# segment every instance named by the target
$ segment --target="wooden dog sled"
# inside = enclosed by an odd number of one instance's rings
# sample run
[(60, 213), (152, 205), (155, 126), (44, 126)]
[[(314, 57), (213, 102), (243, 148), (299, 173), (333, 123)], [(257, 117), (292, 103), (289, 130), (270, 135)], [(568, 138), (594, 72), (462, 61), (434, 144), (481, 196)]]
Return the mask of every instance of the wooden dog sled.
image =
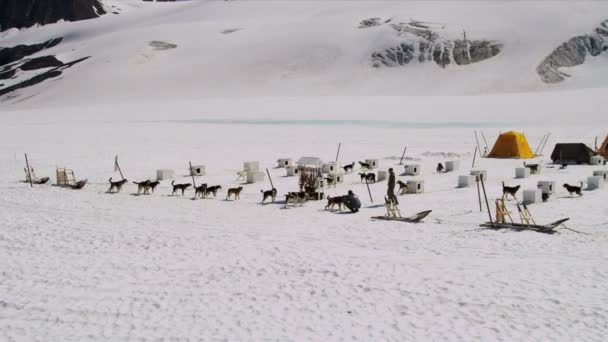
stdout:
[(508, 222), (502, 223), (494, 223), (492, 224), (488, 222), (481, 224), (480, 226), (485, 228), (496, 229), (496, 230), (501, 229), (527, 230), (531, 230), (550, 234), (554, 233), (556, 228), (557, 228), (567, 221), (569, 220), (569, 218), (565, 218), (549, 224), (544, 225), (532, 224), (512, 223)]
[(85, 180), (76, 181), (73, 170), (71, 170), (64, 168), (57, 168), (56, 175), (56, 181), (57, 179), (56, 186), (64, 187), (76, 190), (83, 189), (87, 182), (86, 178)]
[(419, 223), (433, 211), (431, 210), (423, 211), (411, 216), (407, 217), (402, 217), (401, 213), (397, 204), (385, 197), (385, 206), (388, 213), (384, 216), (376, 216), (372, 217), (372, 220), (379, 220), (394, 221), (414, 223)]
[(511, 229), (519, 231), (524, 230), (530, 230), (550, 234), (554, 233), (556, 229), (564, 223), (569, 220), (569, 218), (565, 218), (546, 225), (540, 225), (535, 222), (533, 217), (525, 204), (517, 204), (518, 213), (520, 217), (521, 223), (515, 223), (510, 215), (511, 213), (505, 206), (504, 200), (498, 198), (495, 203), (496, 207), (496, 222), (486, 222), (480, 225), (482, 227), (498, 230), (499, 229)]
[(37, 178), (37, 176), (36, 176), (33, 168), (30, 168), (30, 172), (28, 172), (26, 167), (26, 169), (24, 169), (25, 173), (25, 180), (21, 182), (28, 183), (30, 183), (38, 185), (42, 185), (47, 183), (50, 179), (50, 177)]
[(411, 216), (407, 217), (403, 217), (383, 216), (376, 216), (372, 217), (373, 220), (377, 220), (396, 221), (414, 223), (418, 223), (420, 222), (429, 215), (432, 211), (433, 210), (426, 210), (428, 211), (423, 211)]

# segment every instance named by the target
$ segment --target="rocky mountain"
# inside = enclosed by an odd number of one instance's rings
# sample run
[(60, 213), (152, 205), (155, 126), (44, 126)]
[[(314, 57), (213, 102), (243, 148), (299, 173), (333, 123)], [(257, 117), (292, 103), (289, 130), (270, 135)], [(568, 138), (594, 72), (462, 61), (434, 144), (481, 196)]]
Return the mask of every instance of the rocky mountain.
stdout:
[[(410, 22), (390, 24), (398, 36), (405, 40), (397, 46), (388, 47), (371, 55), (373, 67), (379, 67), (384, 66), (389, 67), (406, 65), (415, 60), (421, 63), (433, 61), (439, 66), (444, 68), (451, 64), (460, 65), (465, 65), (482, 61), (494, 57), (502, 51), (503, 44), (497, 41), (485, 40), (468, 40), (465, 33), (462, 39), (444, 39), (440, 32), (445, 28), (441, 27), (434, 28), (431, 24), (415, 21)], [(361, 21), (359, 28), (365, 28), (388, 24), (390, 20), (383, 21), (378, 18), (371, 18)]]
[(37, 25), (43, 25), (57, 22), (61, 20), (70, 21), (75, 21), (95, 18), (106, 13), (106, 12), (100, 0), (0, 0), (0, 31), (4, 31), (11, 28), (25, 28)]
[(537, 68), (537, 72), (542, 81), (546, 83), (558, 83), (563, 81), (571, 75), (559, 69), (564, 68), (577, 66), (584, 63), (587, 56), (598, 56), (608, 50), (608, 20), (604, 20), (596, 29), (594, 34), (581, 35), (572, 38), (562, 44), (543, 60)]

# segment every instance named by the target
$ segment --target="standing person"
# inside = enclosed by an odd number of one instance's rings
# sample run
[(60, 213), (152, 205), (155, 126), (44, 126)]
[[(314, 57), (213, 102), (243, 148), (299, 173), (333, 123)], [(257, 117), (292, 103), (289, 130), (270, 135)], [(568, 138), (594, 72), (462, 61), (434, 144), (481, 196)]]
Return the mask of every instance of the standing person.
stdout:
[(361, 207), (361, 203), (358, 197), (350, 190), (349, 190), (347, 195), (345, 196), (344, 205), (353, 213), (357, 213)]
[(390, 201), (397, 205), (399, 204), (398, 200), (394, 193), (394, 191), (396, 183), (396, 178), (394, 172), (392, 168), (389, 168), (388, 187), (387, 192), (387, 196)]

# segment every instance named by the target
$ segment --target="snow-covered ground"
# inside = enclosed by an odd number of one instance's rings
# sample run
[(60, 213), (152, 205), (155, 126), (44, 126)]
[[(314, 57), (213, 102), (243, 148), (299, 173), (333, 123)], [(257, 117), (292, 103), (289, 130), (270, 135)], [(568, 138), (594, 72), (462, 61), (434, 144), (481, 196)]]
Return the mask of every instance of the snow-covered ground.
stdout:
[[(591, 235), (564, 230), (552, 236), (537, 233), (479, 230), (478, 224), (487, 220), (487, 213), (479, 213), (476, 188), (455, 189), (457, 175), (469, 173), (474, 143), (473, 128), (418, 128), (348, 125), (344, 126), (292, 124), (280, 125), (109, 120), (90, 123), (65, 121), (3, 125), (0, 163), (5, 180), (0, 189), (2, 326), (0, 336), (7, 340), (182, 340), (193, 339), (370, 340), (439, 339), (464, 340), (601, 340), (606, 336), (608, 263), (607, 258), (608, 194), (602, 190), (585, 193), (582, 198), (570, 198), (561, 187), (549, 203), (530, 206), (538, 222), (546, 223), (565, 216), (572, 218), (567, 226)], [(282, 203), (262, 205), (260, 190), (271, 188), (268, 182), (246, 186), (241, 201), (224, 202), (225, 190), (214, 200), (191, 200), (192, 195), (171, 197), (168, 180), (151, 196), (133, 196), (136, 187), (129, 183), (121, 194), (106, 195), (106, 181), (113, 173), (113, 156), (118, 153), (122, 168), (129, 181), (153, 177), (156, 168), (174, 168), (179, 176), (186, 174), (187, 160), (208, 165), (209, 175), (196, 181), (232, 187), (244, 160), (258, 160), (270, 170), (280, 195), (297, 188), (297, 181), (274, 167), (276, 158), (316, 155), (327, 160), (334, 159), (338, 141), (343, 143), (340, 160), (348, 162), (370, 157), (379, 157), (382, 170), (395, 165), (404, 145), (408, 146), (407, 158), (421, 158), (427, 193), (401, 196), (401, 211), (407, 214), (433, 208), (433, 215), (418, 225), (369, 221), (371, 216), (383, 214), (382, 201), (387, 182), (372, 185), (373, 204), (356, 173), (328, 194), (343, 194), (350, 188), (360, 196), (364, 207), (358, 215), (324, 211), (325, 202), (310, 202), (301, 208), (282, 209)], [(599, 167), (572, 166), (564, 170), (545, 168), (542, 174), (523, 181), (513, 180), (514, 169), (521, 161), (478, 159), (476, 165), (489, 171), (488, 192), (491, 200), (500, 196), (500, 180), (532, 189), (538, 180), (577, 183)], [(77, 178), (89, 178), (90, 184), (80, 192), (48, 186), (30, 187), (16, 181), (22, 178), (22, 151), (27, 151), (39, 176), (53, 176), (55, 165), (75, 168)], [(554, 141), (590, 141), (594, 136), (587, 128), (555, 129), (547, 151)], [(443, 152), (462, 154), (459, 172), (438, 175), (432, 172), (436, 163), (450, 159), (435, 154)], [(534, 148), (546, 127), (524, 128)], [(499, 128), (483, 127), (492, 141)]]
[[(606, 3), (492, 2), (443, 3), (349, 2), (193, 2), (154, 4), (115, 0), (124, 8), (122, 14), (79, 23), (65, 23), (4, 34), (1, 44), (40, 42), (58, 35), (68, 37), (57, 49), (69, 60), (89, 55), (94, 57), (67, 71), (62, 77), (25, 90), (16, 98), (0, 103), (0, 307), (0, 341), (366, 340), (500, 340), (603, 341), (608, 334), (608, 215), (606, 190), (585, 191), (583, 197), (570, 197), (560, 184), (584, 181), (598, 166), (544, 167), (540, 175), (514, 180), (514, 170), (522, 160), (477, 159), (475, 168), (487, 170), (489, 203), (501, 196), (501, 182), (535, 189), (537, 180), (555, 180), (559, 188), (549, 202), (529, 206), (539, 224), (571, 217), (559, 234), (482, 230), (478, 224), (487, 221), (487, 212), (479, 212), (476, 188), (456, 189), (457, 177), (470, 172), (475, 144), (474, 130), (485, 132), (490, 148), (500, 131), (523, 130), (534, 150), (545, 133), (552, 132), (543, 156), (534, 160), (545, 164), (556, 142), (592, 142), (606, 133), (605, 67), (601, 57), (574, 69), (572, 80), (552, 87), (542, 85), (533, 72), (539, 60), (569, 36), (588, 32), (601, 20)], [(381, 169), (396, 168), (405, 145), (407, 161), (422, 164), (426, 193), (399, 197), (404, 215), (432, 208), (433, 213), (421, 224), (370, 221), (371, 216), (382, 215), (386, 181), (369, 186), (374, 203), (355, 172), (328, 195), (356, 192), (364, 204), (359, 214), (325, 211), (325, 200), (283, 210), (283, 196), (274, 204), (261, 205), (261, 191), (270, 189), (269, 181), (245, 186), (241, 201), (225, 201), (226, 189), (233, 186), (244, 161), (257, 160), (269, 170), (280, 195), (297, 189), (297, 180), (274, 166), (277, 158), (311, 156), (334, 161), (339, 142), (341, 163), (378, 157)], [(360, 20), (374, 16), (449, 22), (517, 47), (483, 63), (443, 70), (433, 65), (374, 70), (365, 61), (368, 49), (355, 44), (377, 34), (354, 29)], [(175, 169), (177, 181), (187, 181), (187, 162), (207, 165), (208, 175), (195, 181), (224, 186), (217, 199), (192, 200), (192, 190), (184, 196), (170, 196), (170, 181), (164, 181), (152, 196), (136, 196), (133, 181), (154, 178), (156, 168)], [(81, 191), (22, 184), (25, 151), (38, 175), (54, 177), (55, 167), (73, 168), (78, 178), (90, 180)], [(120, 194), (106, 194), (116, 154), (128, 183)], [(436, 163), (461, 159), (460, 171), (435, 175)], [(150, 52), (148, 43), (155, 39), (179, 45), (173, 50)], [(223, 36), (220, 31), (230, 27), (243, 29)], [(327, 64), (318, 63), (325, 52), (332, 56)], [(483, 14), (470, 23), (472, 9)], [(515, 201), (507, 202), (516, 217)], [(330, 50), (319, 50), (323, 39)], [(432, 84), (442, 84), (435, 94)]]

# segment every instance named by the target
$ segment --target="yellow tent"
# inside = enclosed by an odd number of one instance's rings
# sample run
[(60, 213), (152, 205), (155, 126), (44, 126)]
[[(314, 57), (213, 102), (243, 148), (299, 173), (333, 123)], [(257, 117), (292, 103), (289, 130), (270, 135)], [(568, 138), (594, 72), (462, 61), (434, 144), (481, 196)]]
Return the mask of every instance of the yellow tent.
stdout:
[(522, 134), (517, 132), (510, 131), (500, 135), (497, 140), (491, 152), (487, 157), (494, 158), (533, 158), (534, 155), (527, 141), (526, 137)]

